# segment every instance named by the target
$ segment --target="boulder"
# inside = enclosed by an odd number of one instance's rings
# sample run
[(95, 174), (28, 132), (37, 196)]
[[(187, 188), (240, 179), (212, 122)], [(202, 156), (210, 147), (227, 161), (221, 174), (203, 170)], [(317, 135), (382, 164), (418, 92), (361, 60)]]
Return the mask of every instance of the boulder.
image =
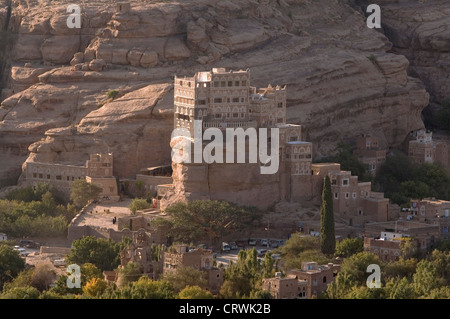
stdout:
[(84, 60), (84, 53), (82, 52), (78, 52), (76, 53), (75, 53), (71, 61), (70, 60), (70, 65), (72, 65), (72, 66), (83, 62)]
[(99, 72), (103, 71), (106, 67), (106, 62), (102, 59), (95, 59), (89, 62), (89, 69), (93, 71)]
[(42, 55), (43, 60), (51, 63), (58, 64), (65, 64), (69, 63), (76, 52), (78, 52), (80, 44), (80, 36), (72, 36), (53, 36), (45, 40), (40, 48)]
[(142, 55), (140, 59), (140, 66), (147, 68), (150, 68), (156, 66), (158, 63), (159, 62), (158, 55), (155, 51), (150, 50), (146, 50)]

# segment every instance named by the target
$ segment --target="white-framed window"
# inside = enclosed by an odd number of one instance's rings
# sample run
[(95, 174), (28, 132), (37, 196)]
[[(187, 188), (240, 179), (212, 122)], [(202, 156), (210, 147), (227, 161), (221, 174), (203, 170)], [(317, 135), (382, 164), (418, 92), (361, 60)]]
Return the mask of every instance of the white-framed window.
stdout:
[(345, 193), (345, 197), (347, 200), (350, 196), (350, 193), (348, 192)]
[(357, 193), (355, 192), (352, 193), (352, 198), (355, 199), (357, 198)]
[(342, 185), (344, 186), (348, 186), (349, 184), (349, 179), (347, 178), (343, 179), (342, 180)]

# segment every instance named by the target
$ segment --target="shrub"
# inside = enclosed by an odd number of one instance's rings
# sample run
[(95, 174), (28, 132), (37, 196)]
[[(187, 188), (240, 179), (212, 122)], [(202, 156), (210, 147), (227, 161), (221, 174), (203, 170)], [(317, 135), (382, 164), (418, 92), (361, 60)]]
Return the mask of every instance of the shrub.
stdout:
[(119, 92), (115, 90), (110, 90), (109, 92), (108, 90), (107, 97), (111, 99), (111, 98), (114, 99), (118, 96)]

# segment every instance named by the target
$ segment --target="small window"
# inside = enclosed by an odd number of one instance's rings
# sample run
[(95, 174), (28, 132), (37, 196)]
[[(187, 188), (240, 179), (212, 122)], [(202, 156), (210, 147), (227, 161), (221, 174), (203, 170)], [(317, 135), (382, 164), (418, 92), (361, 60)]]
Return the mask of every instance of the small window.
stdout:
[(49, 175), (47, 175), (47, 179), (50, 179), (51, 176)]
[(225, 81), (221, 81), (221, 87), (225, 87), (226, 86), (226, 82)]
[(214, 87), (219, 87), (219, 82), (218, 81), (214, 81)]
[(232, 81), (228, 81), (228, 86), (231, 87), (233, 86), (233, 82)]
[(206, 105), (206, 100), (202, 99), (203, 100), (199, 100), (198, 103), (200, 105)]
[(338, 199), (338, 193), (334, 193), (334, 198), (337, 199)]
[(349, 180), (347, 179), (343, 179), (342, 181), (342, 185), (346, 186), (349, 185)]
[(240, 82), (239, 81), (235, 81), (235, 86), (240, 86)]
[(234, 103), (238, 103), (239, 102), (239, 98), (237, 97), (236, 97), (232, 99), (233, 104)]
[(56, 180), (62, 180), (62, 176), (58, 175), (57, 177), (56, 175)]
[(352, 194), (353, 199), (356, 199), (357, 198), (357, 194), (358, 193), (354, 192)]
[(33, 178), (37, 178), (37, 174), (35, 173), (33, 173)]
[(281, 102), (278, 103), (278, 108), (282, 108), (283, 107), (283, 103)]
[(350, 193), (346, 192), (345, 194), (345, 198), (348, 199), (350, 197)]
[(241, 101), (241, 102), (245, 102), (245, 100), (242, 96)]
[(214, 98), (214, 103), (222, 103), (222, 98)]
[(247, 81), (245, 80), (242, 81), (242, 86), (246, 86), (247, 85)]

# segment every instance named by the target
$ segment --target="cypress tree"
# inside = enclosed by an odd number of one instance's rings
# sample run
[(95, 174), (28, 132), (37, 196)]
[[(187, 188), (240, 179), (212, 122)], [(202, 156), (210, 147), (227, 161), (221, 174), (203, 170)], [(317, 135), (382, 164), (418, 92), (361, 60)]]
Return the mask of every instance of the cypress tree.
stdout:
[(326, 175), (324, 182), (323, 190), (322, 195), (321, 220), (321, 238), (320, 242), (321, 246), (321, 250), (324, 254), (329, 255), (334, 254), (336, 242), (335, 241), (334, 215), (333, 210), (333, 200), (332, 195), (330, 178)]

